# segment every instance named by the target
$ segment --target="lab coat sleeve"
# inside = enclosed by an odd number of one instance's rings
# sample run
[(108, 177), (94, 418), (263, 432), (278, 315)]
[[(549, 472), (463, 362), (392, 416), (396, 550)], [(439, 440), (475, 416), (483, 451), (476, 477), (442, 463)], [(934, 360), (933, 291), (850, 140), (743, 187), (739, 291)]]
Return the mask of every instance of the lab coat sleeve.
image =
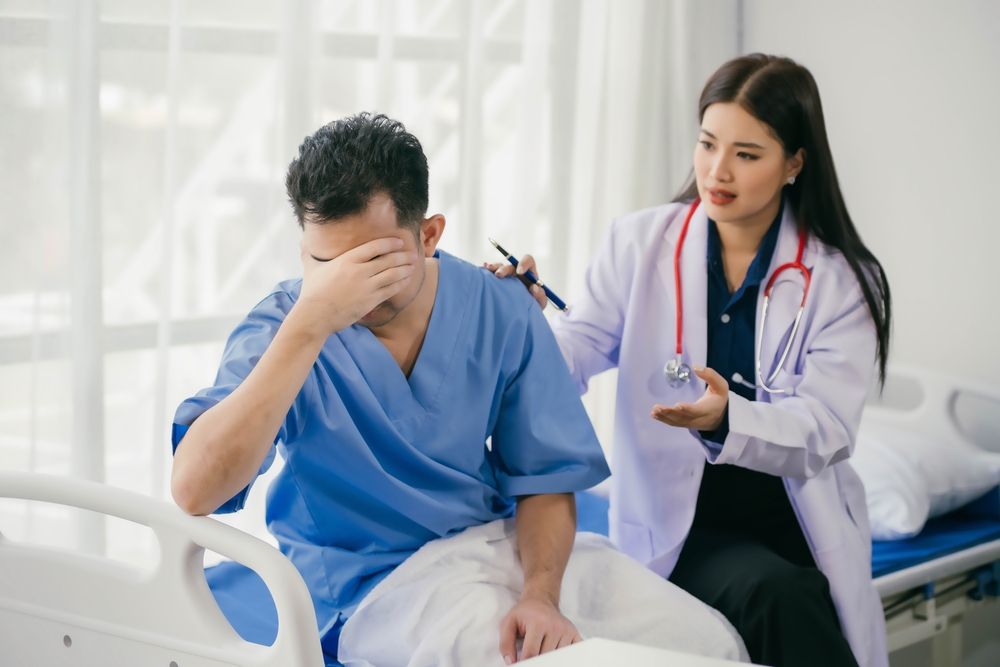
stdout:
[[(231, 334), (226, 345), (214, 385), (200, 391), (180, 404), (175, 414), (171, 437), (174, 452), (193, 422), (205, 412), (231, 394), (249, 374), (270, 344), (292, 304), (289, 295), (277, 291), (259, 303)], [(275, 439), (275, 444), (295, 438), (299, 432), (304, 413), (301, 391), (283, 422)], [(214, 514), (235, 512), (242, 509), (253, 483), (248, 486), (218, 509)], [(276, 451), (273, 444), (257, 474), (267, 472), (275, 458)]]
[(730, 432), (722, 448), (705, 446), (709, 461), (718, 464), (732, 464), (777, 476), (801, 478), (812, 478), (828, 466), (848, 458), (852, 452), (865, 400), (874, 369), (876, 342), (874, 326), (866, 303), (858, 290), (853, 290), (850, 297), (810, 343), (800, 375), (780, 374), (773, 385), (796, 387), (793, 396), (776, 396), (773, 403), (748, 400), (730, 391), (728, 412)]
[(538, 494), (565, 493), (587, 489), (606, 479), (610, 474), (602, 449), (559, 351), (553, 334), (537, 304), (530, 301), (526, 315), (512, 333), (509, 345), (510, 371), (504, 382), (497, 419), (492, 435), (492, 449), (488, 455), (500, 492), (507, 497)]
[(580, 394), (586, 394), (589, 378), (618, 365), (620, 347), (632, 277), (631, 267), (635, 262), (619, 241), (620, 220), (614, 220), (586, 272), (582, 296), (572, 304), (569, 313), (561, 314), (551, 323), (559, 345)]

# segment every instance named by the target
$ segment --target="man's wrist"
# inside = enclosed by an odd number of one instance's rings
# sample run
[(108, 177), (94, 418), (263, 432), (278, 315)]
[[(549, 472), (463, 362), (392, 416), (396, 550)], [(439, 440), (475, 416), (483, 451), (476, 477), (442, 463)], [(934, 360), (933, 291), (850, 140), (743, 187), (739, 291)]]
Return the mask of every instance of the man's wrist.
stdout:
[(347, 327), (351, 323), (343, 324), (336, 322), (331, 322), (329, 315), (325, 317), (317, 311), (318, 309), (303, 301), (297, 301), (289, 312), (282, 324), (282, 328), (287, 329), (288, 333), (304, 339), (304, 343), (315, 342), (322, 345), (328, 337)]
[(559, 605), (559, 592), (558, 587), (553, 587), (549, 581), (539, 581), (535, 582), (526, 582), (519, 600), (523, 601), (534, 600), (550, 604), (558, 609)]

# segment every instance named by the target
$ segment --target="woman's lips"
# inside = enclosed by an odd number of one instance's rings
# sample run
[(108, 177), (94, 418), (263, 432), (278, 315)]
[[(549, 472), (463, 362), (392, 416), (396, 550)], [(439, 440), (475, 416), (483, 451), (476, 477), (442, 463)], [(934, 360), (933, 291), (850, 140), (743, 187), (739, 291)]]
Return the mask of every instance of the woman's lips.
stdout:
[(711, 202), (716, 205), (721, 206), (731, 203), (736, 199), (737, 195), (734, 193), (720, 189), (710, 189), (708, 192)]

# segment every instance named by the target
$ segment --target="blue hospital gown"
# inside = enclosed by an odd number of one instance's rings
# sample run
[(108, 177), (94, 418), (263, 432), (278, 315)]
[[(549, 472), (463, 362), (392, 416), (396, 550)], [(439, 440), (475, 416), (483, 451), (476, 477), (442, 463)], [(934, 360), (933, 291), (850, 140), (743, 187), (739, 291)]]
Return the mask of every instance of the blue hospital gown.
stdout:
[[(267, 492), (267, 523), (283, 551), (298, 568), (312, 594), (325, 653), (335, 657), (340, 628), (368, 591), (426, 542), (513, 514), (516, 495), (571, 492), (592, 487), (611, 473), (556, 342), (541, 311), (519, 281), (497, 279), (488, 272), (440, 251), (440, 270), (436, 299), (421, 352), (408, 379), (385, 347), (366, 328), (355, 325), (330, 336), (280, 428), (275, 442), (287, 463)], [(230, 394), (245, 378), (266, 349), (300, 293), (301, 279), (283, 282), (240, 323), (228, 340), (215, 384), (183, 402), (177, 410), (173, 430), (174, 448), (197, 417)], [(217, 510), (230, 513), (242, 508), (250, 486)], [(273, 447), (260, 472), (265, 472), (276, 454)]]

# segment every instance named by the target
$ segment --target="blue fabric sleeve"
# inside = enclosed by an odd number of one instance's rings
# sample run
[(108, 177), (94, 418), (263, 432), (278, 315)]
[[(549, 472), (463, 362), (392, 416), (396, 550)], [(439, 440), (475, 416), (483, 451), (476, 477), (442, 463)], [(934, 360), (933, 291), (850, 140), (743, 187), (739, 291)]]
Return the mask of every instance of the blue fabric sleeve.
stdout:
[(610, 475), (601, 447), (553, 334), (539, 307), (532, 301), (524, 315), (514, 326), (507, 346), (513, 360), (500, 399), (500, 406), (492, 437), (490, 457), (500, 492), (509, 497), (525, 495), (574, 492), (594, 486)]
[[(291, 297), (283, 291), (276, 291), (260, 302), (236, 328), (229, 337), (214, 385), (201, 391), (181, 403), (176, 411), (172, 428), (172, 449), (174, 453), (193, 422), (205, 412), (231, 394), (249, 374), (273, 339), (285, 316), (293, 304)], [(286, 443), (296, 438), (300, 432), (304, 411), (302, 407), (302, 392), (300, 392), (281, 426), (275, 439), (275, 445), (280, 441)], [(253, 482), (216, 510), (215, 514), (235, 512), (242, 509), (252, 486)], [(267, 472), (275, 458), (276, 450), (273, 444), (257, 475)]]

